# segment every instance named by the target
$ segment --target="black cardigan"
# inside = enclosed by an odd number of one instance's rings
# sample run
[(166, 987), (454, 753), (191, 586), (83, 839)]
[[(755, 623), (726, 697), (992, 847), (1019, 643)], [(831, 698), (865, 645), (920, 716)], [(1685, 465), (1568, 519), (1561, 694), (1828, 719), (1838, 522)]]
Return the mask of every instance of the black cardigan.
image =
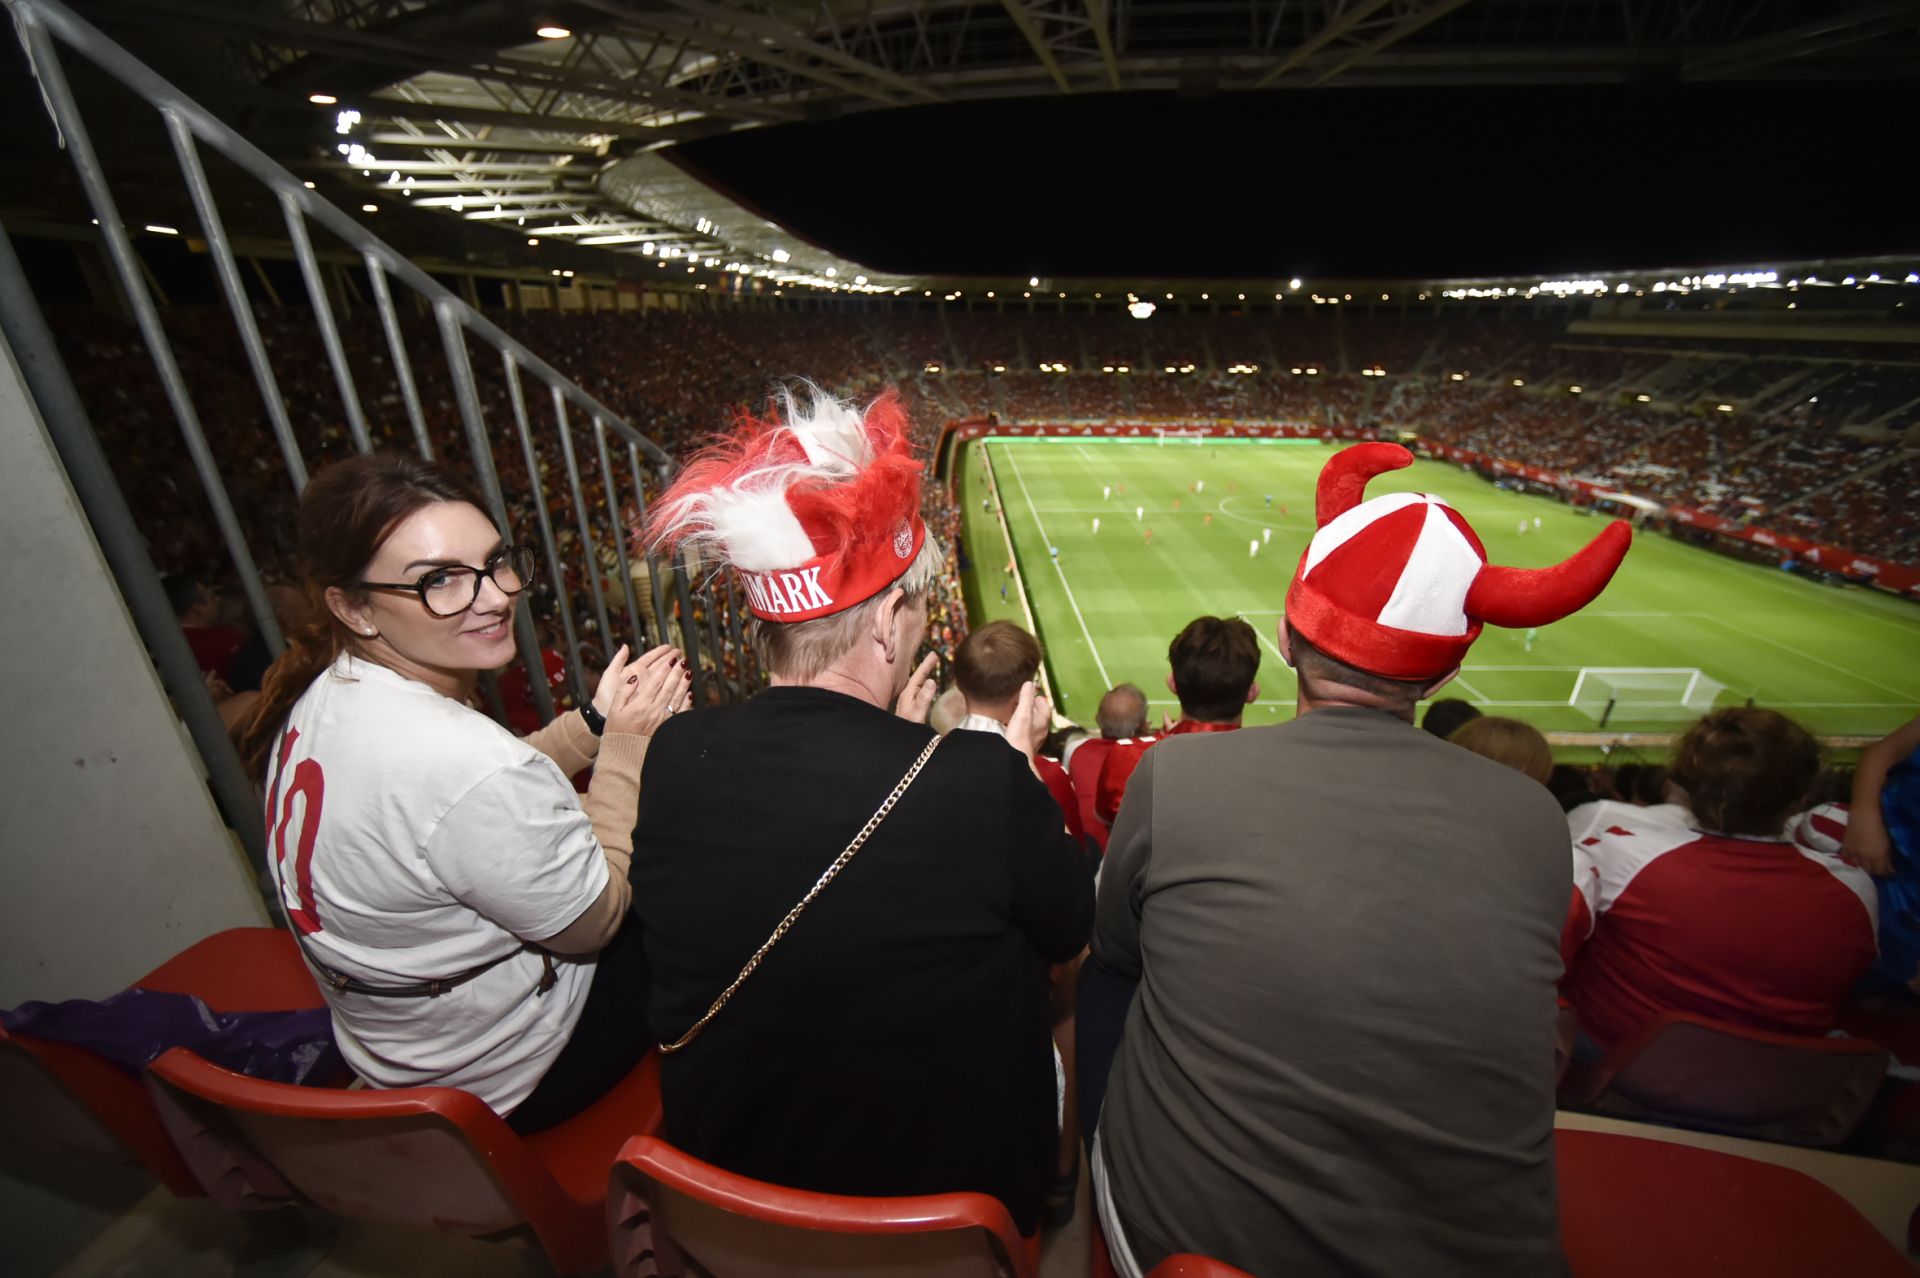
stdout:
[[(907, 1195), (972, 1189), (999, 1197), (1024, 1233), (1032, 1233), (1054, 1161), (1056, 1094), (1048, 1015), (1048, 965), (1075, 956), (1090, 937), (1093, 893), (1088, 863), (1063, 830), (1059, 808), (1016, 751), (992, 733), (956, 732), (945, 740), (899, 804), (693, 1044), (664, 1060), (665, 1137), (679, 1148), (731, 1171), (795, 1188), (858, 1195)], [(871, 815), (927, 742), (930, 730), (851, 697), (816, 688), (769, 688), (744, 705), (676, 716), (655, 736), (645, 760), (631, 877), (652, 971), (652, 1030), (664, 1042), (684, 1034)]]

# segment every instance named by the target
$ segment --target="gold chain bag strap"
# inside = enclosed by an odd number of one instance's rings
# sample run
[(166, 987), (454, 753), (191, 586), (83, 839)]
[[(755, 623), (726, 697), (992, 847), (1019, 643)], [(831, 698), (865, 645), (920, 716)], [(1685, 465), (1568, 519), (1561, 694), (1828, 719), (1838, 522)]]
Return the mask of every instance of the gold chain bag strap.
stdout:
[(943, 738), (936, 736), (931, 739), (915, 761), (861, 829), (803, 897), (791, 908), (765, 941), (744, 965), (736, 977), (686, 1033), (673, 1042), (658, 1044), (663, 1055), (677, 1052), (692, 1042), (721, 1010), (808, 906), (851, 860), (904, 794), (933, 754)]

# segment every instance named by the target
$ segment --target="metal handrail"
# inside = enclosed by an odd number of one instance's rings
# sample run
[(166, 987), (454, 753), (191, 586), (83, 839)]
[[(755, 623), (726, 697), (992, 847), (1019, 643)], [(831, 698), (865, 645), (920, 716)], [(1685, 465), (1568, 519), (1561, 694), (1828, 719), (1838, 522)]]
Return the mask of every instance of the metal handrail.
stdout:
[[(468, 348), (469, 338), (499, 353), (517, 443), (555, 596), (575, 699), (585, 699), (573, 606), (527, 406), (524, 377), (547, 387), (602, 643), (611, 650), (613, 624), (584, 484), (583, 463), (596, 464), (629, 623), (637, 637), (646, 631), (622, 529), (623, 484), (608, 435), (624, 445), (633, 502), (645, 516), (647, 467), (664, 479), (674, 462), (661, 447), (383, 241), (58, 0), (0, 0), (5, 3), (105, 242), (112, 268), (140, 331), (262, 638), (276, 657), (284, 645), (268, 595), (167, 332), (61, 61), (62, 47), (78, 54), (152, 106), (163, 121), (289, 480), (298, 494), (309, 474), (200, 155), (204, 145), (270, 190), (280, 208), (354, 448), (370, 453), (374, 441), (310, 233), (315, 225), (340, 238), (362, 261), (416, 449), (430, 460), (435, 448), (394, 303), (392, 284), (405, 285), (433, 314), (479, 491), (501, 529), (509, 528), (509, 509), (493, 459), (493, 441)], [(170, 693), (180, 705), (223, 805), (257, 867), (264, 870), (265, 844), (259, 811), (164, 597), (157, 576), (64, 370), (33, 385), (44, 415), (69, 437), (61, 455), (89, 468), (84, 500), (121, 587)], [(654, 630), (668, 628), (663, 572), (671, 572), (696, 698), (706, 695), (686, 566), (647, 559)], [(17, 269), (0, 290), (9, 339), (31, 347), (41, 365), (60, 363), (36, 302)], [(546, 720), (554, 711), (531, 609), (516, 611), (516, 639), (535, 709)], [(592, 425), (591, 457), (576, 450), (569, 406)], [(708, 599), (708, 633), (718, 640), (720, 592)], [(738, 616), (729, 617), (738, 643)]]

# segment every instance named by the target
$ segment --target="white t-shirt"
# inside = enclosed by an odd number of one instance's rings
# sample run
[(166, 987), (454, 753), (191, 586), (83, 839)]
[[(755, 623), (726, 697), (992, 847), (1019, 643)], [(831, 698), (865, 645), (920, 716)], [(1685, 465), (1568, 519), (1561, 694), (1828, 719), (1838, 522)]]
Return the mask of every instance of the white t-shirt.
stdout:
[(542, 958), (522, 945), (560, 933), (600, 896), (610, 871), (573, 788), (556, 764), (483, 715), (385, 667), (343, 655), (296, 701), (268, 767), (269, 857), (283, 904), (313, 959), (370, 985), (405, 985), (454, 976), (507, 954), (514, 956), (437, 998), (391, 998), (326, 990), (337, 1040), (350, 1067), (377, 1087), (451, 1085), (473, 1092), (503, 1115), (522, 1103), (565, 1045), (586, 998), (594, 970), (592, 959), (555, 958), (557, 985), (538, 995)]

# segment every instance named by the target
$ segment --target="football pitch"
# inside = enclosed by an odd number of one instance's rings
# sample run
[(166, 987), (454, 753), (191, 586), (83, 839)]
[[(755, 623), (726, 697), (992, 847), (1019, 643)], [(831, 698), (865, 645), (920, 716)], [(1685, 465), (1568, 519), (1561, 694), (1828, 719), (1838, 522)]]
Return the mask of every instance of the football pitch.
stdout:
[[(1147, 691), (1155, 724), (1177, 705), (1166, 686), (1168, 643), (1187, 621), (1200, 614), (1240, 615), (1263, 641), (1258, 696), (1245, 721), (1251, 726), (1293, 717), (1294, 680), (1274, 645), (1287, 583), (1313, 530), (1313, 487), (1332, 446), (1313, 441), (1051, 439), (974, 440), (956, 462), (970, 573), (967, 598), (974, 623), (1003, 618), (1038, 628), (1059, 710), (1089, 726), (1102, 691), (1125, 680)], [(1754, 702), (1783, 710), (1825, 737), (1882, 735), (1920, 710), (1920, 606), (1863, 589), (1820, 584), (1650, 533), (1639, 536), (1608, 589), (1588, 608), (1532, 635), (1488, 626), (1459, 677), (1444, 693), (1557, 733), (1594, 733), (1613, 684), (1621, 688), (1606, 731), (1669, 732), (1696, 715), (1701, 704)], [(1530, 568), (1559, 562), (1599, 532), (1600, 520), (1551, 499), (1509, 492), (1451, 464), (1420, 461), (1371, 482), (1366, 495), (1410, 489), (1440, 495), (1468, 518), (1496, 563)], [(1583, 669), (1627, 672), (1588, 675), (1578, 705), (1573, 700)], [(1690, 684), (1694, 709), (1681, 703)]]

